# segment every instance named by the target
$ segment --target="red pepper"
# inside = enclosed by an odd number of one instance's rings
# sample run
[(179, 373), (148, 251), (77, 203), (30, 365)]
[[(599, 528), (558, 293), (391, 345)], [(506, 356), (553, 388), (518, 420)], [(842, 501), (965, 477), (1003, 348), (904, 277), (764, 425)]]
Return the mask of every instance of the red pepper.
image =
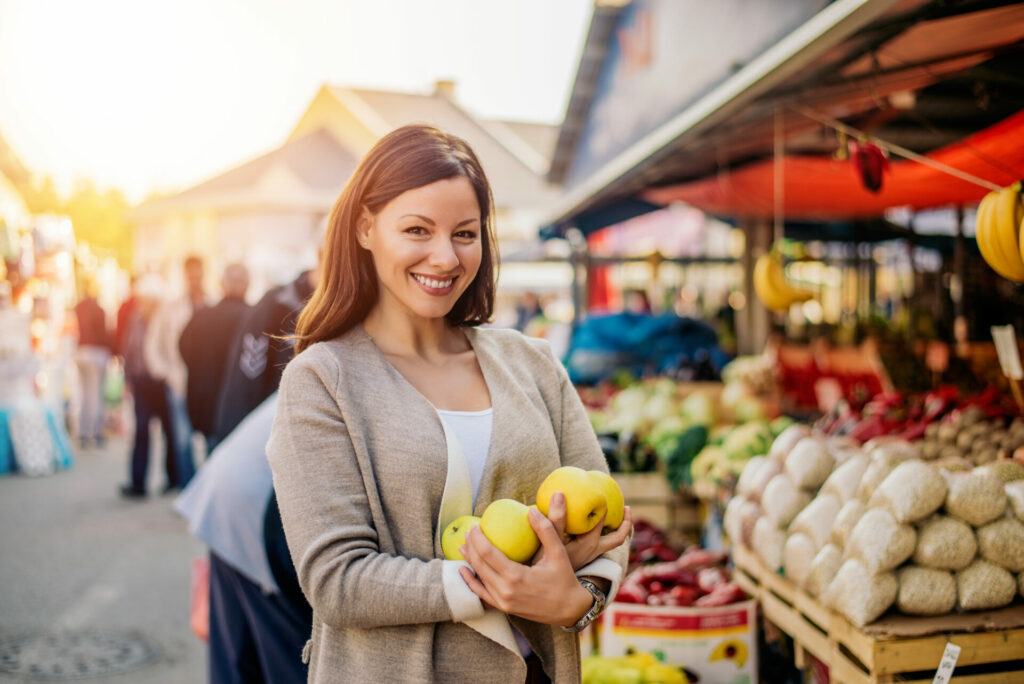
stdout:
[(700, 590), (696, 587), (684, 585), (678, 585), (669, 590), (669, 596), (675, 600), (677, 605), (684, 606), (692, 605), (700, 595)]
[(646, 603), (647, 593), (640, 585), (628, 585), (623, 583), (617, 592), (614, 600), (620, 602), (642, 604)]
[(664, 562), (673, 561), (678, 557), (677, 553), (669, 547), (663, 544), (659, 544), (645, 548), (638, 552), (636, 556), (638, 562), (643, 563), (649, 563), (653, 561), (660, 561)]
[(696, 600), (693, 605), (706, 607), (727, 605), (747, 598), (742, 589), (732, 582), (728, 582), (717, 586), (712, 592)]
[(707, 567), (718, 565), (722, 565), (728, 560), (728, 554), (725, 552), (704, 550), (698, 547), (689, 547), (676, 562), (677, 567), (695, 571)]
[(925, 421), (911, 423), (900, 435), (901, 438), (909, 441), (920, 439), (925, 435), (926, 429), (929, 423)]

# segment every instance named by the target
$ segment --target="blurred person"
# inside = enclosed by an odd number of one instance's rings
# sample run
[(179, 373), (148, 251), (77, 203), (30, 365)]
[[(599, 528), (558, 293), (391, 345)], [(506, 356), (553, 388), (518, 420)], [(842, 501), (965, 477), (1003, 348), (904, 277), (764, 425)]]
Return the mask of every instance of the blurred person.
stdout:
[(168, 483), (165, 493), (183, 488), (193, 476), (195, 468), (192, 451), (192, 429), (186, 404), (187, 380), (187, 370), (179, 349), (179, 342), (182, 331), (195, 313), (209, 304), (203, 289), (203, 262), (198, 256), (188, 256), (183, 263), (186, 291), (183, 297), (163, 302), (147, 329), (144, 347), (147, 367), (152, 375), (165, 383), (167, 394), (167, 403), (172, 422), (171, 442), (177, 462), (177, 479)]
[(524, 292), (520, 301), (516, 308), (516, 317), (515, 329), (524, 332), (532, 320), (538, 316), (544, 315), (537, 294), (531, 291)]
[(625, 310), (632, 313), (639, 314), (651, 314), (652, 310), (648, 296), (646, 291), (638, 289), (631, 289), (624, 292), (625, 306)]
[(208, 545), (210, 562), (208, 681), (212, 684), (244, 684), (306, 681), (308, 669), (299, 656), (312, 628), (312, 611), (301, 590), (288, 552), (272, 486), (272, 474), (264, 454), (278, 400), (276, 392), (249, 414), (213, 451), (210, 457), (175, 502), (175, 509), (188, 519), (191, 533)]
[(265, 452), (276, 405), (276, 392), (283, 367), (293, 353), (290, 339), (299, 313), (319, 280), (320, 265), (302, 273), (291, 283), (271, 289), (241, 320), (222, 383), (220, 402), (223, 409), (213, 438), (220, 441), (207, 462), (175, 502), (175, 508), (190, 521), (190, 530), (210, 547), (209, 681), (213, 684), (305, 681), (308, 669), (299, 656), (312, 630), (312, 611), (301, 590), (285, 538)]
[(477, 157), (463, 140), (426, 126), (404, 126), (382, 137), (360, 162), (334, 206), (326, 240), (320, 282), (297, 322), (294, 357), (284, 372), (267, 453), (284, 529), (302, 588), (314, 611), (314, 629), (303, 655), (309, 660), (309, 681), (579, 682), (580, 670), (578, 632), (594, 617), (620, 582), (626, 559), (629, 513), (616, 530), (602, 537), (600, 526), (572, 540), (564, 538), (565, 496), (553, 495), (549, 519), (535, 510), (528, 517), (543, 546), (530, 565), (512, 562), (475, 527), (468, 531), (462, 561), (444, 560), (439, 537), (449, 522), (504, 497), (528, 502), (549, 472), (565, 464), (607, 471), (607, 465), (579, 398), (546, 341), (527, 338), (515, 330), (478, 327), (492, 316), (497, 262), (491, 190)]
[(300, 274), (293, 282), (269, 289), (256, 305), (250, 309), (236, 333), (229, 354), (218, 400), (213, 434), (215, 440), (222, 439), (236, 427), (242, 419), (277, 390), (283, 370), (293, 353), (292, 342), (286, 338), (293, 333), (299, 313), (315, 288), (319, 265)]
[(75, 360), (81, 382), (82, 396), (78, 435), (82, 447), (86, 448), (91, 443), (98, 447), (104, 446), (104, 424), (105, 420), (104, 383), (107, 365), (111, 357), (111, 340), (106, 321), (106, 314), (97, 301), (97, 288), (95, 283), (91, 282), (85, 286), (85, 295), (76, 305), (74, 310), (78, 326), (78, 343), (75, 353)]
[(163, 441), (166, 478), (165, 491), (179, 481), (178, 464), (174, 449), (172, 421), (167, 402), (167, 390), (164, 381), (154, 376), (148, 367), (144, 349), (147, 332), (161, 304), (164, 286), (162, 280), (153, 273), (141, 277), (136, 285), (133, 312), (126, 323), (123, 354), (125, 367), (125, 378), (133, 398), (135, 421), (135, 432), (130, 465), (130, 483), (121, 486), (120, 491), (125, 498), (141, 498), (146, 496), (146, 485), (150, 451), (150, 423), (153, 418), (159, 419), (165, 437)]
[(139, 277), (136, 273), (130, 277), (129, 286), (129, 294), (119, 307), (116, 316), (116, 323), (114, 339), (114, 354), (123, 358), (124, 352), (125, 338), (128, 326), (133, 314), (136, 301), (136, 287)]
[(249, 285), (249, 272), (242, 263), (232, 263), (225, 268), (221, 282), (224, 297), (215, 306), (198, 309), (184, 328), (179, 339), (179, 350), (187, 371), (186, 399), (188, 412), (192, 427), (204, 435), (207, 445), (207, 454), (211, 453), (219, 440), (215, 432), (217, 402), (225, 374), (232, 343), (241, 322), (251, 309), (245, 301), (245, 295)]

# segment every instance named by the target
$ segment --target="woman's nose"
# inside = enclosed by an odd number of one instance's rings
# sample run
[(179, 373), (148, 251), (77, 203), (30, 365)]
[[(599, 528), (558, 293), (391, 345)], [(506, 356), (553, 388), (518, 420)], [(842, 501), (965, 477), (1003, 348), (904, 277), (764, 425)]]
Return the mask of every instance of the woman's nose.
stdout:
[(435, 240), (434, 246), (431, 252), (431, 265), (442, 270), (449, 271), (453, 269), (458, 265), (459, 261), (458, 257), (450, 240), (444, 237), (440, 237)]

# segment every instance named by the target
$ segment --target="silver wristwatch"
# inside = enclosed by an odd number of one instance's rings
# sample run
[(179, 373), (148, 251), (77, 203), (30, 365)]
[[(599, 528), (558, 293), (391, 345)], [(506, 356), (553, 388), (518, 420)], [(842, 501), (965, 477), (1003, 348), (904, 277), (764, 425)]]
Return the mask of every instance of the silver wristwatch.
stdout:
[(594, 601), (590, 609), (573, 625), (569, 627), (562, 627), (567, 632), (572, 633), (576, 633), (580, 632), (588, 626), (604, 609), (606, 604), (607, 598), (604, 592), (593, 583), (585, 579), (578, 579), (579, 583), (594, 597)]

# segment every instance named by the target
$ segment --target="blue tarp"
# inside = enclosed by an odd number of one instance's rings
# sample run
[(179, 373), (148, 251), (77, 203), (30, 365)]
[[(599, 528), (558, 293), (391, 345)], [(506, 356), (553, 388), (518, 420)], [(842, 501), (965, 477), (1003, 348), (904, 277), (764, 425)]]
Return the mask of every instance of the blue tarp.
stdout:
[(728, 355), (720, 349), (715, 331), (704, 322), (671, 314), (656, 316), (626, 312), (590, 317), (582, 322), (574, 333), (565, 361), (571, 380), (575, 383), (595, 383), (623, 369), (639, 377), (649, 373), (670, 374), (706, 359), (716, 375), (729, 360)]

